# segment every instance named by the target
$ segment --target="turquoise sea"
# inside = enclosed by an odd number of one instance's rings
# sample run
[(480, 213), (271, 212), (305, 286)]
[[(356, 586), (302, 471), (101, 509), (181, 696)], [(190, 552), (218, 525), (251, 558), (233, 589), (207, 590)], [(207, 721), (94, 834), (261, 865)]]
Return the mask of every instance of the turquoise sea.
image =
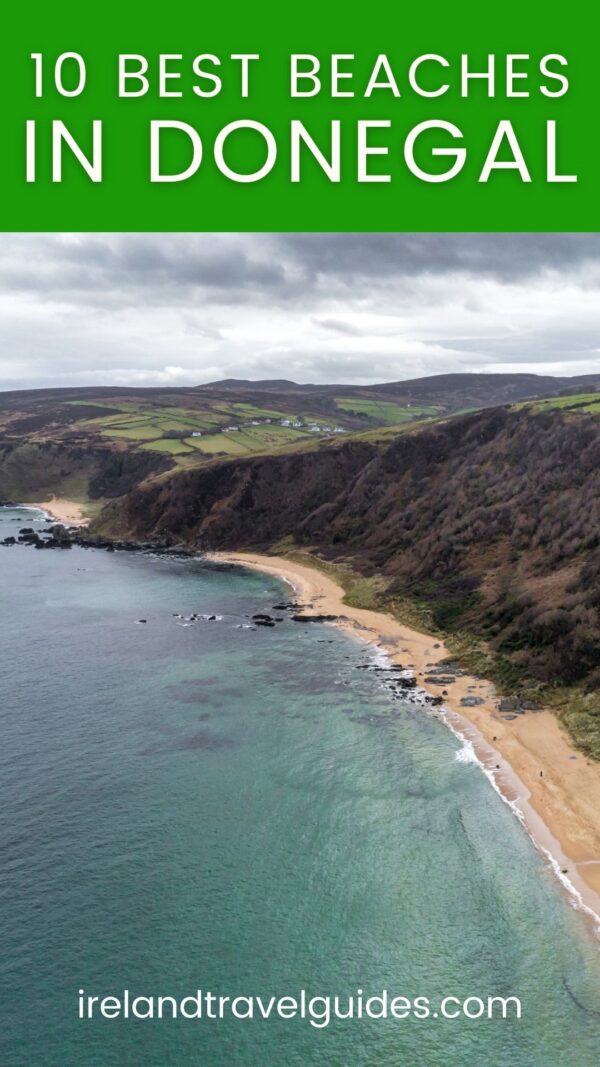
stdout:
[[(460, 743), (429, 710), (391, 697), (380, 672), (356, 668), (376, 661), (368, 646), (329, 627), (284, 621), (268, 629), (247, 629), (248, 615), (270, 609), (289, 593), (282, 584), (261, 575), (201, 562), (78, 549), (49, 551), (0, 547), (2, 630), (0, 665), (0, 1065), (6, 1067), (479, 1067), (596, 1067), (600, 1058), (600, 945), (479, 767), (461, 757)], [(361, 989), (368, 995), (427, 996), (436, 1007), (443, 996), (519, 996), (522, 1018), (350, 1019), (317, 1030), (307, 1019), (202, 1020), (78, 1019), (78, 994), (185, 997), (201, 989), (228, 996), (347, 996)], [(0, 538), (42, 521), (33, 512), (1, 509)], [(191, 612), (222, 617), (185, 624)]]

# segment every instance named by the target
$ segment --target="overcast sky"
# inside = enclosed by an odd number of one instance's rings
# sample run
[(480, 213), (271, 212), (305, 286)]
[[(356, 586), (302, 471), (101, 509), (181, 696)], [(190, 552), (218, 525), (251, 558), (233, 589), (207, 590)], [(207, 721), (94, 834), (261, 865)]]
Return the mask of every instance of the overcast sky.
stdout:
[(366, 384), (452, 371), (523, 371), (573, 375), (600, 371), (600, 234), (3, 234), (0, 239), (0, 388), (102, 384), (197, 384), (226, 377), (260, 378), (285, 377), (301, 382), (344, 382)]

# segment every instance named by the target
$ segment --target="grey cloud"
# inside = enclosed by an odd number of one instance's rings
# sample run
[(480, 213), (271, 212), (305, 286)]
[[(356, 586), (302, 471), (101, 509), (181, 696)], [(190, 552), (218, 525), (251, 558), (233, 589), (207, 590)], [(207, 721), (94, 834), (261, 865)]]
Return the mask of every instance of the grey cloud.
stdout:
[(599, 369), (600, 307), (600, 235), (595, 233), (553, 234), (239, 234), (4, 234), (0, 246), (0, 388), (45, 384), (141, 383), (198, 383), (220, 377), (291, 377), (301, 381), (373, 382), (447, 371), (520, 368), (559, 373), (583, 373)]
[(422, 273), (442, 274), (452, 272), (485, 275), (511, 281), (549, 270), (567, 271), (600, 259), (600, 233), (347, 233), (321, 234), (299, 233), (279, 235), (278, 242), (283, 251), (301, 261), (309, 275), (334, 273), (339, 275), (385, 277), (393, 274), (411, 276)]
[(316, 324), (324, 329), (339, 333), (343, 335), (352, 336), (361, 336), (363, 332), (349, 323), (339, 319), (324, 319), (314, 319)]
[(341, 234), (292, 233), (288, 234), (161, 234), (5, 235), (0, 255), (0, 286), (7, 291), (30, 292), (51, 300), (67, 290), (72, 301), (110, 307), (138, 303), (179, 303), (205, 294), (215, 301), (296, 302), (345, 290), (356, 279), (376, 285), (393, 281), (409, 296), (417, 279), (429, 275), (464, 274), (513, 282), (548, 271), (575, 272), (590, 263), (600, 264), (600, 235), (596, 233), (488, 234), (417, 233)]

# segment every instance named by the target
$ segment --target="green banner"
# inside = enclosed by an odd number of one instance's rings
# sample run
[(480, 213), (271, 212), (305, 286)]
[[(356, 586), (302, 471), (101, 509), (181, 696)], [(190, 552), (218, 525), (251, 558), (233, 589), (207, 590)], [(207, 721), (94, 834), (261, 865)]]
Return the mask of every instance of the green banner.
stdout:
[(97, 6), (68, 2), (14, 7), (4, 16), (5, 44), (2, 66), (3, 156), (0, 205), (3, 230), (598, 230), (598, 13), (589, 4), (509, 3), (484, 7), (480, 4), (317, 3), (309, 0), (294, 9), (270, 2), (217, 5), (106, 2)]

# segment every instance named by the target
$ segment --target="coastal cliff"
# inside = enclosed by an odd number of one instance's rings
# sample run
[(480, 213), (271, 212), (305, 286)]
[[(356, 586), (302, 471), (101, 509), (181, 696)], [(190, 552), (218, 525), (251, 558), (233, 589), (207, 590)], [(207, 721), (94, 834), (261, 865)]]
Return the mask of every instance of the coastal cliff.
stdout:
[(584, 684), (590, 690), (600, 685), (600, 433), (594, 416), (495, 409), (434, 424), (381, 445), (353, 440), (319, 451), (237, 459), (150, 479), (104, 509), (95, 525), (97, 532), (190, 545), (200, 550), (240, 548), (268, 549), (283, 539), (332, 560), (343, 560), (367, 577), (377, 574), (382, 577), (381, 601), (408, 597), (428, 610), (434, 625), (445, 632), (473, 631), (487, 642), (517, 680)]

